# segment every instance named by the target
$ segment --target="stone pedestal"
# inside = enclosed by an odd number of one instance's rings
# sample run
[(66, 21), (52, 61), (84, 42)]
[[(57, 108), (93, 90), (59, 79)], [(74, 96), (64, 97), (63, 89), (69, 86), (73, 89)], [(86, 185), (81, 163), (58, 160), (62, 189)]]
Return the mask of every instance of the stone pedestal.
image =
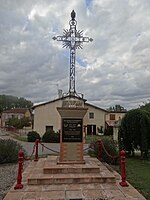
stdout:
[(59, 157), (58, 163), (62, 164), (63, 163), (84, 163), (83, 154), (83, 118), (87, 111), (87, 109), (83, 107), (77, 108), (66, 107), (57, 108), (57, 109), (62, 119), (61, 131), (60, 138), (60, 159)]

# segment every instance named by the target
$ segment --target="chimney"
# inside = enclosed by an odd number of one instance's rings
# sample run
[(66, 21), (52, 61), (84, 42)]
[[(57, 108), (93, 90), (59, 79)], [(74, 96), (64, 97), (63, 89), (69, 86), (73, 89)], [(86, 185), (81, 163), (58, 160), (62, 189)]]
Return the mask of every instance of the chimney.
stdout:
[(58, 89), (58, 97), (61, 98), (62, 98), (63, 94), (62, 96), (62, 90), (60, 89)]

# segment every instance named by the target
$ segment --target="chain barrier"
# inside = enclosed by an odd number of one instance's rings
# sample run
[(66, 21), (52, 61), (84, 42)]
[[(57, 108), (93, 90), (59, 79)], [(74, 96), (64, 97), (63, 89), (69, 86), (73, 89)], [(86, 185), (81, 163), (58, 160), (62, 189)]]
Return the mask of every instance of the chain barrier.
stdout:
[(84, 149), (82, 150), (84, 151), (88, 151), (86, 150), (92, 149), (90, 145), (89, 147), (88, 147)]
[(24, 160), (29, 161), (27, 160), (31, 160), (35, 151), (35, 144), (34, 144), (32, 152), (30, 156), (31, 157), (26, 158), (25, 156), (24, 159)]
[(113, 156), (108, 153), (102, 141), (101, 140), (101, 144), (103, 149), (108, 156), (113, 159), (117, 159), (120, 158), (120, 155), (116, 156)]
[(59, 152), (50, 148), (46, 147), (44, 144), (39, 141), (39, 142), (43, 148), (45, 148), (55, 153), (59, 154)]
[(108, 156), (112, 158), (112, 159), (116, 159), (120, 158), (120, 155), (116, 156), (113, 156), (109, 154), (104, 145), (102, 141), (103, 140), (99, 140), (94, 143), (90, 144), (90, 146), (85, 149), (84, 150), (84, 151), (89, 149), (93, 149), (94, 150), (96, 146), (97, 143), (98, 145), (98, 150), (100, 150), (100, 147), (101, 145), (104, 151), (107, 155)]
[(109, 157), (113, 159), (117, 159), (120, 158), (121, 172), (121, 182), (118, 183), (123, 187), (125, 187), (129, 186), (129, 185), (126, 180), (126, 173), (125, 162), (126, 156), (125, 158), (126, 153), (123, 149), (120, 153), (121, 154), (117, 156), (113, 156), (108, 153), (102, 141), (103, 140), (99, 140), (97, 141), (98, 147), (98, 158), (100, 161), (100, 156), (101, 150), (100, 152), (101, 146), (105, 152)]
[(91, 149), (95, 150), (94, 149), (96, 145), (97, 141), (94, 143), (90, 144), (87, 148), (83, 149), (83, 151), (87, 151), (87, 150)]
[[(17, 182), (14, 188), (15, 189), (21, 189), (23, 188), (22, 179), (22, 174), (24, 162), (24, 160), (31, 160), (32, 157), (35, 151), (35, 157), (34, 161), (38, 161), (38, 145), (39, 143), (42, 147), (42, 151), (44, 147), (45, 148), (55, 153), (59, 154), (59, 152), (50, 148), (46, 147), (41, 141), (37, 139), (34, 144), (32, 152), (29, 158), (25, 158), (24, 153), (24, 152), (20, 150), (18, 156), (18, 169)], [(89, 146), (82, 151), (85, 151), (89, 149), (93, 149), (97, 146), (95, 145), (98, 144), (98, 158), (100, 161), (100, 156), (101, 150), (100, 152), (101, 147), (102, 147), (106, 154), (113, 159), (120, 158), (121, 168), (121, 176), (122, 180), (119, 184), (123, 187), (127, 187), (128, 185), (127, 181), (126, 183), (126, 178), (125, 161), (125, 155), (126, 153), (123, 149), (120, 153), (120, 156), (111, 156), (107, 151), (102, 141), (100, 140), (97, 141)]]
[(17, 182), (15, 186), (14, 187), (15, 191), (17, 189), (22, 189), (23, 187), (22, 180), (22, 176), (24, 161), (27, 161), (32, 159), (34, 153), (35, 151), (35, 157), (34, 161), (38, 161), (38, 148), (39, 148), (38, 144), (41, 144), (42, 148), (42, 152), (44, 147), (45, 148), (55, 153), (59, 153), (59, 152), (47, 147), (43, 144), (42, 143), (41, 141), (37, 139), (35, 142), (34, 146), (33, 147), (32, 153), (31, 153), (30, 157), (25, 157), (24, 152), (21, 150), (19, 151), (18, 156), (18, 169)]
[(91, 145), (83, 150), (84, 151), (88, 149), (93, 149), (93, 151), (96, 145), (96, 141), (95, 143), (89, 144)]
[(85, 151), (86, 151), (91, 148), (89, 147), (86, 148), (82, 150)]
[[(32, 160), (33, 156), (35, 152), (35, 149), (36, 151), (38, 150), (38, 148), (36, 149), (36, 148), (39, 143), (42, 147), (42, 153), (44, 151), (44, 147), (45, 148), (51, 151), (51, 152), (59, 154), (59, 152), (50, 148), (49, 148), (42, 143), (41, 141), (37, 140), (36, 140), (34, 145), (33, 148), (31, 155), (29, 157), (25, 157), (25, 155), (23, 159), (26, 161)], [(37, 152), (36, 153), (37, 160), (35, 159), (37, 162), (38, 158), (38, 152)]]

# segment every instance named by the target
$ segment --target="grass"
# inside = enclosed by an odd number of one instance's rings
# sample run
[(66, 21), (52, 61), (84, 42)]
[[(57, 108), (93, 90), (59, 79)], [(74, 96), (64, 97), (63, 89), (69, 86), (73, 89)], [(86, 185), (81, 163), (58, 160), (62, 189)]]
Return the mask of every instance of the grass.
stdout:
[(142, 160), (141, 161), (139, 157), (134, 157), (136, 158), (127, 158), (126, 163), (126, 169), (127, 179), (139, 192), (145, 196), (147, 200), (150, 200), (150, 160), (148, 161)]
[[(110, 136), (105, 136), (93, 135), (89, 135), (85, 137), (85, 143), (88, 144), (96, 142), (97, 140), (102, 138), (103, 137), (112, 137)], [(22, 136), (18, 135), (14, 134), (16, 135), (12, 135), (12, 137), (20, 141), (28, 142), (27, 141), (27, 136)]]
[(15, 138), (15, 139), (20, 141), (27, 142), (27, 136), (23, 136), (15, 135), (12, 137)]
[(89, 135), (85, 137), (85, 143), (88, 144), (95, 142), (99, 139), (103, 138), (101, 137), (107, 137), (105, 136), (93, 135)]

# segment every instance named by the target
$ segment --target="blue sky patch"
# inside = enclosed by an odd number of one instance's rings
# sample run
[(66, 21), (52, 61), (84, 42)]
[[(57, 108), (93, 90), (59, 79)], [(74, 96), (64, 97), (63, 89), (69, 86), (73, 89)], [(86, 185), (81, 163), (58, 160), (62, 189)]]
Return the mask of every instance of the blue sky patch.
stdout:
[(86, 6), (88, 8), (90, 8), (91, 4), (93, 0), (85, 0)]
[(86, 67), (87, 63), (88, 62), (83, 61), (80, 57), (76, 57), (78, 58), (76, 59), (78, 64), (83, 67)]

